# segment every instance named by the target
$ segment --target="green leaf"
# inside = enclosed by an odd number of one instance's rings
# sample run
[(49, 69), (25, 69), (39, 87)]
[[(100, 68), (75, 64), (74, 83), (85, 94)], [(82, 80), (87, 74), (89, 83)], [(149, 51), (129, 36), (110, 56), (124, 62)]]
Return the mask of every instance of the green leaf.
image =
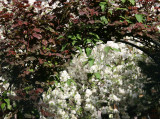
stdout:
[(86, 41), (87, 43), (91, 43), (93, 41), (91, 39), (87, 39)]
[(4, 100), (7, 104), (7, 109), (11, 110), (10, 99), (4, 99)]
[(2, 95), (2, 96), (6, 97), (7, 95), (7, 91), (4, 91)]
[(86, 54), (88, 57), (91, 53), (93, 51), (89, 48), (86, 48)]
[(77, 46), (76, 45), (76, 50), (77, 48), (80, 52), (81, 55), (82, 52), (82, 48)]
[(98, 39), (100, 39), (100, 38), (97, 34), (90, 32), (88, 33), (93, 36), (94, 36)]
[(72, 79), (68, 79), (67, 82), (67, 83), (70, 87), (71, 83), (73, 83), (75, 84), (75, 81)]
[(123, 10), (127, 11), (127, 8), (116, 8), (116, 10)]
[(120, 52), (122, 50), (115, 48), (110, 48), (113, 50), (117, 52)]
[[(61, 35), (56, 39), (60, 39), (65, 37)], [(69, 37), (69, 36), (68, 35), (68, 37)]]
[(112, 48), (109, 46), (108, 46), (104, 48), (104, 50), (106, 53), (107, 55), (110, 50)]
[(4, 101), (8, 104), (10, 104), (10, 99), (4, 99)]
[(30, 72), (34, 72), (34, 69), (29, 69)]
[(160, 26), (157, 26), (159, 33), (160, 31)]
[(132, 5), (135, 5), (135, 0), (129, 0)]
[(91, 58), (89, 58), (88, 62), (90, 67), (93, 66), (95, 60)]
[(125, 20), (129, 23), (133, 23), (129, 20)]
[(77, 41), (73, 40), (75, 41), (72, 41), (72, 45), (75, 45)]
[(108, 21), (105, 16), (101, 16), (103, 17), (100, 17), (100, 21), (101, 20), (103, 24), (108, 24)]
[(99, 4), (101, 8), (102, 12), (104, 12), (106, 8), (106, 4), (108, 3), (104, 2), (100, 2), (100, 4)]
[[(58, 81), (54, 81), (54, 85), (57, 86), (58, 86)], [(59, 78), (59, 77), (58, 76), (58, 78)]]
[(106, 64), (106, 66), (111, 67), (109, 64)]
[(33, 87), (32, 86), (28, 86), (23, 89), (25, 90), (29, 90)]
[(94, 76), (98, 79), (102, 78), (101, 77), (100, 73), (98, 72), (93, 74), (96, 75)]
[(125, 20), (126, 18), (122, 16), (118, 16), (121, 18)]
[(85, 61), (81, 64), (84, 66), (89, 62), (87, 61)]
[(3, 110), (5, 108), (6, 104), (4, 103), (1, 104), (1, 109)]
[(136, 16), (137, 21), (142, 23), (143, 21), (143, 15), (141, 14), (135, 14), (135, 18)]
[(12, 106), (9, 104), (8, 106), (7, 104), (7, 109), (11, 110)]
[(64, 50), (68, 44), (69, 43), (67, 43), (63, 45), (61, 51), (65, 51)]
[[(70, 35), (67, 37), (73, 40), (76, 40), (77, 39), (75, 35)], [(63, 39), (63, 36), (62, 37)], [(59, 38), (59, 37), (58, 36), (58, 38)]]
[(108, 11), (112, 16), (113, 11), (114, 10), (110, 10)]
[(67, 83), (70, 87), (72, 81), (69, 79), (68, 78)]
[(124, 3), (127, 1), (125, 0), (120, 0)]
[(80, 34), (78, 34), (76, 35), (79, 40), (81, 40), (81, 38)]

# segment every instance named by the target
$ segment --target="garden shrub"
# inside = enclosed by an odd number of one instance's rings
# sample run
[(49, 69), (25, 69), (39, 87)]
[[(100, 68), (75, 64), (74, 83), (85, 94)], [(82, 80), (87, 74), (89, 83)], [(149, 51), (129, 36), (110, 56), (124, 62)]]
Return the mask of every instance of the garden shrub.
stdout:
[[(0, 72), (3, 78), (1, 82), (0, 90), (4, 90), (1, 93), (0, 103), (1, 107), (0, 114), (3, 118), (8, 113), (17, 114), (18, 118), (23, 118), (24, 114), (26, 118), (40, 118), (40, 113), (46, 116), (51, 116), (55, 115), (44, 111), (43, 107), (47, 106), (42, 102), (38, 104), (44, 91), (47, 91), (49, 86), (56, 82), (61, 84), (61, 80), (58, 79), (60, 72), (64, 70), (65, 67), (67, 67), (70, 60), (78, 50), (80, 53), (85, 51), (87, 60), (83, 64), (86, 69), (89, 65), (92, 69), (80, 71), (78, 72), (84, 74), (82, 77), (87, 78), (95, 77), (99, 79), (104, 78), (102, 74), (94, 69), (98, 65), (94, 65), (96, 57), (90, 57), (92, 49), (96, 44), (96, 42), (102, 41), (105, 43), (108, 41), (122, 42), (128, 44), (141, 50), (154, 60), (155, 62), (159, 64), (160, 48), (158, 27), (160, 18), (159, 13), (158, 1), (154, 1), (142, 0), (138, 1), (132, 0), (118, 0), (114, 1), (110, 0), (106, 0), (102, 1), (98, 0), (95, 1), (91, 0), (75, 0), (77, 1), (69, 0), (51, 0), (45, 4), (40, 1), (37, 1), (33, 3), (28, 2), (28, 0), (14, 0), (9, 4), (5, 1), (0, 0), (1, 7), (0, 10), (0, 27), (1, 31), (0, 42)], [(107, 47), (104, 52), (109, 52), (107, 55), (113, 50), (117, 50), (115, 49)], [(76, 79), (68, 68), (68, 75), (74, 80)], [(9, 83), (6, 89), (1, 85)], [(114, 59), (113, 61), (116, 63), (121, 59)], [(106, 67), (101, 65), (100, 65), (99, 70)], [(157, 83), (158, 84), (160, 80), (153, 80)], [(127, 40), (126, 36), (131, 38)], [(128, 49), (132, 51), (132, 47)], [(109, 61), (108, 57), (105, 61)], [(142, 46), (137, 43), (143, 44)], [(78, 74), (77, 77), (81, 78)], [(68, 81), (72, 84), (72, 82)]]
[(55, 82), (55, 84), (50, 87), (47, 93), (43, 93), (43, 101), (49, 104), (49, 108), (47, 108), (47, 111), (54, 112), (56, 118), (71, 119), (83, 118), (86, 119), (94, 119), (98, 118), (100, 111), (102, 114), (108, 114), (109, 118), (124, 119), (129, 119), (131, 118), (127, 110), (132, 107), (133, 113), (136, 114), (131, 116), (136, 116), (141, 112), (148, 109), (147, 105), (143, 105), (141, 98), (146, 95), (143, 89), (146, 81), (147, 76), (142, 73), (141, 69), (138, 65), (139, 61), (146, 62), (148, 63), (152, 61), (141, 51), (131, 47), (122, 43), (115, 43), (110, 41), (105, 44), (99, 44), (93, 48), (91, 52), (88, 54), (83, 50), (82, 54), (78, 53), (76, 54), (67, 69), (61, 72), (59, 82)]

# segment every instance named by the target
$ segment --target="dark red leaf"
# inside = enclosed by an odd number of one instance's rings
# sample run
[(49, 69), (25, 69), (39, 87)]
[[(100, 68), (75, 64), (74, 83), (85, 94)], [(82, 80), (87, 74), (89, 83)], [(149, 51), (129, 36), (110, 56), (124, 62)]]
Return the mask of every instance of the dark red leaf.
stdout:
[(41, 34), (33, 33), (32, 36), (38, 39), (42, 39), (42, 35)]
[(31, 72), (28, 71), (24, 71), (24, 74), (27, 75)]
[(46, 40), (42, 40), (42, 44), (46, 46), (48, 43), (48, 41)]
[(13, 23), (12, 28), (14, 28), (18, 26), (20, 25), (18, 24), (14, 24)]
[[(51, 16), (50, 14), (49, 19), (51, 20), (57, 16), (52, 16), (54, 15)], [(51, 23), (49, 23), (53, 25), (55, 24)]]
[(33, 95), (29, 97), (30, 99), (35, 100), (37, 99), (37, 97)]
[(49, 82), (50, 85), (53, 85), (54, 83), (54, 81)]
[(21, 25), (19, 26), (23, 25), (23, 22), (22, 21), (18, 21), (18, 25)]
[(41, 110), (42, 115), (48, 117), (49, 115), (50, 114), (42, 109)]
[(16, 55), (16, 52), (14, 51), (9, 51), (7, 55)]
[(50, 25), (54, 27), (54, 24), (53, 23), (49, 23)]
[(48, 56), (52, 56), (52, 54), (53, 53), (49, 52)]
[(23, 24), (28, 25), (28, 22), (24, 21)]
[(23, 34), (27, 34), (27, 31), (25, 30), (24, 29)]
[(36, 92), (41, 93), (44, 91), (42, 88), (38, 88), (37, 87)]
[(33, 15), (34, 14), (30, 13), (26, 16), (28, 17), (33, 16)]
[(40, 54), (43, 55), (44, 55), (44, 53), (41, 49), (40, 51)]
[(143, 33), (141, 32), (137, 32), (138, 35), (143, 36)]
[(84, 15), (86, 13), (84, 11), (80, 10), (79, 13), (80, 15)]
[(41, 33), (40, 32), (42, 31), (38, 28), (34, 28), (33, 31)]
[(96, 22), (94, 20), (90, 20), (90, 21), (87, 22), (93, 24)]
[(55, 55), (59, 57), (64, 58), (64, 56), (63, 55), (59, 53), (55, 53)]
[(43, 64), (43, 60), (40, 58), (38, 59), (40, 64)]
[(49, 39), (50, 44), (51, 43), (54, 43), (55, 45), (55, 43), (54, 39)]
[(67, 58), (71, 58), (71, 55), (66, 55), (64, 58), (69, 59)]
[(67, 54), (69, 53), (69, 50), (67, 50), (63, 51)]

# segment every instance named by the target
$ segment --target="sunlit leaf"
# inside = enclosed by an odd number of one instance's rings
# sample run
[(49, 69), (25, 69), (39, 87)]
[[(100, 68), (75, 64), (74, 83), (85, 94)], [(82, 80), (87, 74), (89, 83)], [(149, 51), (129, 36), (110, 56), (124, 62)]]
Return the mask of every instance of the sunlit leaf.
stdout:
[(93, 66), (95, 60), (91, 58), (88, 60), (88, 62), (90, 67)]
[(122, 50), (115, 48), (110, 48), (113, 50), (117, 52), (120, 52)]
[(34, 69), (29, 69), (30, 72), (34, 72)]
[(94, 36), (98, 39), (100, 39), (100, 38), (97, 34), (90, 32), (89, 33), (89, 34)]
[(1, 109), (4, 110), (4, 109), (6, 105), (7, 104), (3, 103), (1, 105)]
[(100, 73), (98, 72), (93, 74), (96, 75), (94, 76), (98, 79), (102, 78), (101, 77)]
[(76, 35), (79, 40), (81, 40), (81, 38), (80, 34), (78, 34)]
[(125, 0), (120, 0), (124, 3), (127, 1)]
[(99, 4), (101, 8), (102, 12), (104, 12), (106, 8), (106, 4), (108, 3), (104, 2), (100, 2), (100, 4)]
[(8, 104), (10, 104), (10, 99), (4, 99), (4, 101)]
[(108, 21), (105, 16), (104, 16), (100, 17), (100, 18), (102, 22), (102, 23), (107, 24), (108, 24)]
[(132, 5), (135, 5), (135, 0), (129, 0)]
[(110, 50), (112, 48), (109, 46), (108, 46), (104, 48), (104, 50), (106, 53), (107, 55)]
[(136, 16), (137, 21), (142, 23), (143, 21), (143, 15), (141, 14), (135, 14), (135, 18)]
[(91, 48), (86, 48), (86, 55), (89, 56), (90, 55), (92, 51)]

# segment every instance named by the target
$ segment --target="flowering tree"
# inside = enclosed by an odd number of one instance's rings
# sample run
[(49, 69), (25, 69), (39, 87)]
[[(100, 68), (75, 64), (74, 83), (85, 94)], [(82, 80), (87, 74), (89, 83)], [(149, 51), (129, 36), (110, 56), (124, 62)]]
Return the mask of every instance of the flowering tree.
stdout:
[[(146, 111), (149, 107), (142, 103), (149, 103), (148, 100), (143, 100), (142, 97), (145, 98), (146, 94), (143, 89), (145, 87), (144, 83), (146, 82), (147, 76), (142, 73), (141, 69), (138, 65), (139, 61), (147, 62), (151, 62), (143, 52), (134, 48), (133, 47), (131, 51), (125, 44), (121, 43), (117, 44), (111, 41), (106, 44), (100, 44), (94, 47), (90, 55), (88, 55), (84, 52), (80, 55), (77, 54), (73, 59), (69, 67), (65, 70), (60, 73), (60, 82), (56, 82), (55, 84), (51, 86), (47, 93), (44, 93), (43, 96), (44, 101), (49, 104), (49, 108), (45, 109), (55, 113), (55, 118), (75, 119), (79, 118), (96, 119), (97, 117), (101, 117), (101, 115), (108, 115), (108, 118), (123, 119), (128, 119), (132, 118), (130, 114), (134, 112), (134, 116), (141, 112), (145, 110)], [(133, 108), (131, 112), (128, 111), (129, 108)]]
[[(83, 48), (88, 56), (90, 54), (92, 49), (91, 48), (95, 46), (97, 42), (101, 41), (105, 43), (110, 40), (114, 40), (117, 42), (122, 42), (135, 47), (141, 50), (153, 59), (157, 63), (159, 63), (160, 56), (159, 51), (160, 49), (158, 25), (159, 27), (159, 5), (158, 1), (138, 0), (140, 1), (130, 0), (113, 1), (111, 0), (97, 1), (89, 0), (79, 0), (75, 1), (71, 0), (52, 0), (45, 4), (39, 1), (38, 2), (30, 3), (26, 0), (13, 0), (9, 5), (3, 1), (0, 2), (2, 6), (0, 13), (1, 35), (0, 46), (0, 53), (1, 57), (0, 62), (1, 68), (1, 72), (9, 83), (8, 89), (14, 89), (17, 93), (15, 96), (8, 97), (11, 100), (3, 100), (8, 99), (7, 91), (2, 91), (1, 108), (7, 112), (12, 111), (20, 115), (24, 113), (38, 116), (38, 109), (34, 109), (43, 91), (47, 89), (45, 86), (50, 85), (52, 81), (58, 80), (57, 76), (62, 69), (68, 65), (68, 62), (77, 51), (82, 52)], [(10, 103), (11, 101), (18, 103), (17, 107)], [(88, 62), (92, 64), (94, 59), (90, 59)], [(143, 44), (142, 46), (137, 45), (135, 42)], [(28, 108), (30, 108), (30, 112), (27, 112)], [(5, 90), (2, 85), (1, 89)], [(14, 108), (13, 111), (10, 107)], [(43, 84), (44, 82), (48, 83)]]

